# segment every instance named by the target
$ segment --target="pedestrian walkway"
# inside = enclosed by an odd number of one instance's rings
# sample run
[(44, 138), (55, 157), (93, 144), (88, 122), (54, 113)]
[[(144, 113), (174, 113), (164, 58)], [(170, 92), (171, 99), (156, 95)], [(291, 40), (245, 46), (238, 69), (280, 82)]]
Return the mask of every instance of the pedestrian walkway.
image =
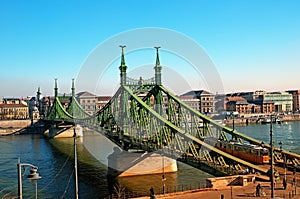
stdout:
[[(160, 195), (156, 195), (156, 198), (173, 199), (216, 199), (230, 199), (252, 199), (256, 198), (267, 199), (267, 198), (271, 199), (271, 190), (269, 182), (260, 182), (262, 189), (262, 193), (265, 193), (265, 196), (262, 196), (256, 197), (256, 189), (258, 182), (256, 184), (252, 183), (246, 186), (236, 186), (228, 187), (224, 189), (205, 189), (190, 191), (171, 194)], [(286, 190), (284, 190), (282, 184), (275, 184), (275, 198), (296, 199), (300, 199), (300, 188), (297, 186), (297, 194), (295, 194), (295, 187), (288, 183)], [(143, 197), (139, 199), (145, 199), (150, 197)]]

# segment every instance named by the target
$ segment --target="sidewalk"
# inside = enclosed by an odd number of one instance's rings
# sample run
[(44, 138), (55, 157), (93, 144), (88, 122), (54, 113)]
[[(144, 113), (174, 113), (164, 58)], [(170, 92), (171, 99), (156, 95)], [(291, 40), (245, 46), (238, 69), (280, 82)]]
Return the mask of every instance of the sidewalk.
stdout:
[[(173, 199), (197, 199), (201, 198), (206, 199), (221, 199), (221, 195), (223, 195), (225, 199), (247, 199), (262, 198), (266, 199), (267, 198), (271, 199), (271, 190), (269, 182), (259, 182), (263, 188), (264, 193), (265, 192), (266, 196), (257, 197), (255, 196), (256, 190), (256, 186), (258, 183), (254, 184), (250, 184), (247, 186), (237, 186), (229, 187), (225, 189), (214, 190), (210, 189), (206, 189), (190, 191), (176, 193), (161, 195), (156, 195), (156, 198)], [(296, 189), (289, 183), (285, 191), (282, 187), (280, 183), (275, 186), (275, 198), (300, 199), (300, 188), (297, 186), (297, 196), (294, 191)], [(145, 199), (151, 197), (143, 197), (139, 199)]]

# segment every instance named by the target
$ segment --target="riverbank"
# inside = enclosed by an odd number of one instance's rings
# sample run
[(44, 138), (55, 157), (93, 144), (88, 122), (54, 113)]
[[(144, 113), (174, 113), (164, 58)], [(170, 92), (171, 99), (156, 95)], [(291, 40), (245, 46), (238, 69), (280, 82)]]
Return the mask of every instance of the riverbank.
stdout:
[[(256, 114), (246, 114), (242, 115), (238, 116), (240, 117), (235, 117), (233, 122), (233, 119), (229, 117), (226, 119), (224, 119), (224, 123), (229, 126), (232, 126), (234, 121), (235, 126), (236, 125), (244, 125), (259, 124), (261, 123), (261, 119), (264, 118), (270, 118), (270, 116), (261, 114), (260, 115)], [(280, 121), (281, 122), (287, 122), (300, 121), (300, 114), (292, 114), (288, 115), (280, 115), (276, 116)]]
[[(28, 130), (28, 128), (31, 128), (30, 131), (31, 133), (33, 128), (34, 127), (31, 127), (32, 122), (30, 119), (26, 119), (28, 120), (0, 120), (0, 136), (2, 136), (16, 134), (26, 133)], [(33, 121), (33, 124), (37, 122), (38, 121)]]

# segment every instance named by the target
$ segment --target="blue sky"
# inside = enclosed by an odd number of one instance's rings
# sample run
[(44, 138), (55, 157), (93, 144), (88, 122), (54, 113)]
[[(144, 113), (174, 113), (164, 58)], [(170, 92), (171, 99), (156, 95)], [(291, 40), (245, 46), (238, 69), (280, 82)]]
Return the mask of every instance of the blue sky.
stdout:
[[(250, 91), (261, 89), (268, 91), (294, 89), (300, 89), (299, 69), (300, 65), (300, 2), (296, 0), (273, 0), (223, 1), (219, 0), (205, 1), (154, 1), (113, 1), (53, 1), (28, 1), (0, 0), (0, 62), (1, 72), (0, 97), (34, 95), (39, 85), (44, 95), (53, 95), (54, 78), (58, 78), (59, 92), (70, 92), (71, 79), (77, 76), (83, 64), (91, 52), (101, 43), (119, 33), (137, 28), (154, 27), (170, 29), (181, 33), (194, 40), (203, 48), (214, 63), (222, 80), (225, 92)], [(161, 53), (161, 60), (162, 65), (167, 62), (168, 54)], [(173, 62), (169, 67), (177, 70), (180, 66)], [(177, 85), (167, 85), (180, 94), (181, 90), (176, 90)], [(201, 83), (196, 83), (191, 87), (196, 90), (198, 86), (201, 90)], [(109, 94), (108, 89), (102, 92), (100, 88), (97, 94)], [(150, 64), (155, 56), (153, 51), (153, 57), (144, 63)], [(131, 60), (126, 59), (129, 69)], [(118, 68), (119, 62), (115, 60), (116, 66), (111, 66)], [(124, 40), (125, 45), (131, 45)], [(118, 71), (114, 78), (118, 78)], [(130, 58), (135, 59), (133, 54)]]

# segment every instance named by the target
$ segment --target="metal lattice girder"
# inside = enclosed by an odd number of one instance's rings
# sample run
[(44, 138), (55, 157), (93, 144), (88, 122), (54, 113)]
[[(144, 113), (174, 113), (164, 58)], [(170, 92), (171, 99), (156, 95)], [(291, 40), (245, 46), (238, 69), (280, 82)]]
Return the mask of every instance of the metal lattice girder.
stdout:
[(274, 154), (274, 157), (275, 161), (280, 161), (278, 160), (282, 159), (281, 154), (276, 152), (272, 153)]
[[(190, 154), (192, 159), (195, 161), (200, 160), (199, 153), (200, 147), (213, 152), (226, 159), (248, 166), (262, 172), (263, 173), (267, 171), (250, 163), (249, 163), (227, 154), (207, 144), (196, 137), (200, 132), (190, 134), (191, 130), (187, 132), (175, 124), (178, 119), (183, 116), (177, 117), (178, 115), (172, 113), (173, 122), (167, 120), (164, 114), (160, 114), (154, 109), (147, 104), (148, 100), (143, 100), (136, 95), (127, 87), (123, 85), (117, 92), (108, 105), (98, 112), (98, 117), (100, 117), (102, 125), (107, 136), (116, 143), (126, 148), (134, 147), (150, 151), (161, 149), (167, 146), (169, 151), (173, 151), (174, 154)], [(120, 108), (120, 98), (125, 96), (127, 96), (127, 111), (128, 115), (126, 115), (127, 124), (124, 126), (124, 118), (121, 117), (122, 113), (122, 108)], [(117, 125), (118, 130), (113, 134), (112, 125), (113, 124)], [(174, 111), (179, 107), (183, 107), (184, 105), (180, 104), (180, 106), (178, 104), (172, 107)], [(193, 113), (191, 117), (194, 121), (199, 119), (192, 117), (197, 114)], [(227, 163), (222, 162), (222, 166)], [(209, 120), (207, 123), (212, 124)], [(195, 123), (194, 126), (198, 129)], [(172, 103), (177, 101), (175, 99)], [(125, 136), (118, 136), (122, 134)], [(220, 166), (220, 160), (218, 164)]]
[[(109, 138), (124, 148), (136, 147), (137, 148), (150, 151), (166, 148), (176, 154), (182, 154), (194, 161), (200, 161), (204, 156), (207, 163), (215, 162), (213, 166), (221, 170), (228, 166), (226, 160), (234, 164), (235, 170), (241, 170), (241, 165), (253, 168), (264, 173), (265, 170), (219, 150), (212, 146), (202, 141), (204, 137), (212, 137), (220, 139), (228, 140), (228, 134), (241, 142), (246, 141), (253, 144), (260, 144), (260, 141), (252, 138), (222, 125), (193, 109), (181, 101), (174, 95), (162, 86), (151, 84), (147, 85), (141, 84), (124, 86), (123, 83), (112, 99), (99, 111), (95, 115), (91, 116), (84, 112), (73, 95), (70, 105), (67, 109), (64, 109), (57, 96), (48, 116), (44, 119), (49, 120), (60, 120), (73, 122), (78, 121), (84, 121), (89, 125), (99, 125)], [(283, 156), (292, 161), (295, 165), (299, 164), (300, 155), (282, 150), (279, 155), (274, 158), (280, 160)], [(141, 100), (134, 92), (146, 91), (149, 93)], [(164, 105), (163, 95), (167, 97), (167, 106)], [(279, 152), (278, 147), (273, 150)], [(267, 143), (265, 147), (270, 147)]]
[(84, 111), (84, 110), (78, 102), (74, 96), (72, 96), (71, 99), (71, 101), (66, 110), (69, 114), (73, 116), (73, 118), (80, 119), (82, 119), (90, 117), (90, 115)]
[(189, 148), (191, 151), (194, 157), (198, 158), (199, 156), (198, 151), (197, 151), (195, 146), (191, 141), (189, 144)]
[(213, 162), (213, 160), (208, 151), (209, 150), (203, 150), (204, 155), (205, 159), (209, 162)]
[(235, 169), (238, 171), (243, 171), (243, 170), (240, 164), (236, 164), (235, 166), (234, 164)]
[[(191, 120), (191, 125), (178, 125), (178, 127), (184, 130), (188, 133), (198, 138), (198, 134), (202, 136), (206, 136), (215, 137), (219, 139), (228, 140), (228, 135), (235, 137), (238, 141), (242, 143), (244, 142), (248, 142), (252, 144), (260, 145), (261, 141), (253, 138), (223, 125), (211, 119), (205, 115), (193, 109), (183, 102), (182, 102), (174, 95), (162, 86), (160, 84), (159, 88), (163, 94), (167, 95), (169, 100), (171, 100), (173, 107), (180, 107), (181, 115), (187, 115), (184, 117), (177, 117), (182, 120), (177, 122), (178, 124), (182, 123), (189, 124), (188, 119), (194, 117), (195, 117), (199, 120)], [(288, 157), (292, 157), (298, 160), (300, 159), (300, 155), (284, 150), (280, 150), (278, 147), (273, 150), (279, 152)], [(196, 132), (193, 128), (193, 124), (197, 124), (197, 121), (203, 121), (203, 126), (202, 131), (200, 134)], [(271, 149), (269, 144), (264, 144), (264, 147)]]
[[(185, 139), (176, 139), (178, 143), (178, 141), (182, 141), (182, 143), (181, 145), (185, 146), (186, 142), (185, 144), (182, 140), (192, 140), (197, 143), (201, 145), (200, 146), (205, 147), (206, 144), (197, 138), (194, 137), (183, 131), (171, 122), (167, 121), (164, 121), (165, 125), (169, 126), (170, 128), (174, 128), (175, 132), (179, 134)], [(238, 163), (241, 163), (246, 166), (250, 166), (251, 168), (256, 167), (256, 169), (261, 171), (262, 172), (266, 172), (265, 169), (259, 168), (258, 167), (254, 165), (239, 159), (223, 152), (213, 147), (209, 146), (209, 149), (215, 152), (216, 152), (220, 155), (221, 155), (227, 159), (229, 158), (230, 159)], [(153, 115), (154, 116), (161, 119), (161, 120), (165, 120), (166, 119), (161, 117), (163, 116), (157, 115), (157, 116), (152, 113)], [(208, 118), (206, 119), (207, 123), (214, 123), (214, 121), (212, 121)], [(221, 133), (215, 130), (214, 130), (213, 134), (219, 133), (219, 134)], [(194, 150), (189, 147), (189, 150)], [(176, 99), (173, 100), (176, 101)], [(174, 104), (172, 103), (171, 103), (169, 104)], [(171, 116), (174, 117), (174, 116), (175, 115)], [(197, 157), (199, 157), (198, 154)], [(181, 105), (183, 106), (182, 103)], [(201, 144), (199, 143), (202, 142)], [(167, 93), (166, 91), (165, 93)], [(205, 115), (204, 117), (206, 117)], [(173, 121), (175, 121), (174, 119)]]
[[(216, 122), (194, 110), (182, 103), (174, 96), (162, 87), (154, 87), (154, 91), (149, 91), (148, 95), (142, 99), (126, 86), (122, 86), (108, 104), (98, 112), (98, 120), (109, 138), (126, 149), (131, 148), (141, 149), (151, 151), (161, 149), (166, 147), (175, 154), (186, 154), (193, 162), (202, 160), (202, 155), (201, 151), (204, 150), (206, 162), (216, 169), (221, 170), (228, 170), (228, 172), (239, 172), (237, 171), (231, 171), (223, 165), (228, 165), (227, 160), (235, 165), (242, 165), (264, 173), (268, 172), (265, 169), (242, 160), (217, 149), (201, 140), (201, 136), (214, 136), (220, 138), (226, 138), (226, 134), (232, 133), (232, 130), (227, 129)], [(161, 93), (168, 95), (168, 106), (162, 106), (162, 113), (160, 114), (151, 101), (153, 94), (158, 93), (157, 88), (161, 89)], [(212, 161), (211, 153), (217, 158), (214, 164), (208, 162)], [(202, 122), (205, 128), (200, 128), (200, 122)], [(240, 138), (244, 138), (242, 135)]]
[(221, 135), (220, 138), (220, 139), (228, 141), (228, 138), (224, 132), (222, 131), (220, 135)]
[[(179, 127), (188, 133), (194, 136), (199, 138), (204, 136), (209, 137), (216, 137), (216, 136), (220, 137), (223, 127), (221, 126), (217, 126), (213, 125), (214, 121), (212, 122), (209, 118), (194, 110), (182, 102), (175, 96), (169, 92), (161, 86), (156, 86), (151, 90), (150, 90), (143, 100), (144, 101), (151, 98), (151, 97), (156, 98), (156, 96), (161, 95), (165, 96), (167, 99), (167, 105), (160, 105), (163, 109), (162, 113), (168, 113), (166, 114), (159, 114), (175, 125)], [(155, 106), (156, 104), (151, 105), (155, 111), (156, 110)], [(223, 132), (223, 138), (227, 138)], [(200, 127), (202, 123), (203, 127)]]
[(218, 160), (221, 166), (228, 166), (223, 157), (221, 155), (220, 157), (219, 155)]
[(294, 166), (298, 166), (299, 164), (299, 160), (297, 159), (292, 159), (291, 161)]
[(181, 137), (177, 134), (175, 134), (175, 142), (176, 140), (175, 147), (174, 148), (179, 150), (180, 151), (185, 151), (185, 145), (184, 147), (182, 140), (181, 142)]
[(60, 101), (59, 97), (55, 97), (53, 106), (52, 106), (50, 111), (45, 118), (45, 120), (51, 121), (52, 120), (61, 120), (71, 122), (79, 121), (84, 120), (89, 121), (91, 118), (91, 116), (83, 110), (83, 109), (79, 104), (75, 97), (71, 97), (70, 103), (66, 109), (63, 106)]
[(71, 115), (65, 110), (58, 97), (56, 97), (54, 101), (54, 103), (49, 113), (45, 119), (46, 120), (72, 120), (75, 118)]
[[(181, 107), (182, 111), (186, 116), (187, 119), (194, 117), (198, 118), (198, 121), (202, 121), (203, 123), (203, 132), (204, 136), (218, 136), (219, 139), (222, 135), (223, 140), (224, 138), (228, 140), (226, 133), (227, 134), (234, 135), (244, 140), (248, 141), (252, 143), (260, 144), (260, 141), (240, 133), (229, 128), (225, 126), (223, 126), (219, 123), (211, 119), (205, 115), (193, 109), (183, 102), (181, 101), (174, 95), (162, 86), (158, 86), (162, 93), (167, 95), (168, 99), (172, 99), (173, 103), (179, 104), (181, 105), (176, 105)], [(189, 123), (190, 122), (184, 121), (185, 123)], [(223, 134), (220, 133), (223, 132)], [(195, 120), (194, 123), (195, 125)]]

